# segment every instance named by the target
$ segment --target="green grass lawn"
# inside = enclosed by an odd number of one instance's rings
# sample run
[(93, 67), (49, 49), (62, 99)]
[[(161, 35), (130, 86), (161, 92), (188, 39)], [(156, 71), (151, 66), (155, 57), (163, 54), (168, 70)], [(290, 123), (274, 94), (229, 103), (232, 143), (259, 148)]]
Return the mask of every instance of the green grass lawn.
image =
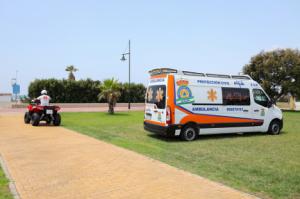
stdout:
[(0, 199), (11, 199), (13, 198), (11, 192), (10, 194), (9, 186), (9, 182), (4, 173), (1, 167), (0, 168)]
[(126, 112), (113, 115), (109, 115), (105, 113), (62, 113), (63, 126), (65, 127), (96, 138), (137, 152), (182, 169), (210, 179), (256, 195), (265, 198), (300, 198), (300, 113), (290, 112), (284, 113), (284, 125), (283, 132), (277, 136), (258, 133), (254, 134), (234, 135), (219, 135), (201, 136), (198, 140), (191, 142), (186, 142), (182, 141), (177, 138), (166, 138), (148, 133), (143, 130), (143, 112)]

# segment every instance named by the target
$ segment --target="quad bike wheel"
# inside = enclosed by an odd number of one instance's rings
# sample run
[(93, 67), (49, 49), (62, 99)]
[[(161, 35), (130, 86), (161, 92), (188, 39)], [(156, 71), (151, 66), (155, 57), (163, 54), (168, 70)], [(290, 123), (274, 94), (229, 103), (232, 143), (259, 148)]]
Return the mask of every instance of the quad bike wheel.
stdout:
[(29, 124), (31, 120), (31, 118), (29, 112), (26, 112), (24, 116), (24, 122), (25, 124)]
[(32, 126), (38, 126), (40, 121), (40, 115), (37, 113), (33, 113), (33, 114), (31, 118), (31, 122)]
[(59, 113), (58, 113), (54, 115), (54, 119), (53, 122), (54, 126), (59, 126), (61, 123), (61, 117)]

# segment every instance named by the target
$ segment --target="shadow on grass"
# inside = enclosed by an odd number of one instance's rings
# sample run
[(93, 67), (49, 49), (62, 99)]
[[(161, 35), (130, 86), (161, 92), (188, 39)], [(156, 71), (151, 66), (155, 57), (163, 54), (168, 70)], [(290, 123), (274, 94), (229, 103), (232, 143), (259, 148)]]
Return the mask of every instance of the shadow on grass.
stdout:
[(170, 136), (166, 136), (157, 134), (147, 134), (148, 137), (149, 135), (149, 137), (163, 141), (170, 142), (181, 142), (182, 140), (178, 137), (172, 136), (174, 137)]
[[(197, 137), (199, 138), (194, 141), (209, 140), (214, 139), (218, 140), (222, 139), (239, 138), (259, 137), (266, 136), (271, 136), (271, 135), (267, 133), (255, 132), (249, 132), (245, 133), (238, 133), (240, 134), (234, 133), (219, 134), (211, 135), (201, 135)], [(182, 141), (178, 135), (178, 137), (172, 136), (174, 137), (170, 137), (156, 134), (148, 134), (149, 137), (157, 139), (168, 142), (180, 142)], [(285, 134), (286, 132), (282, 131), (281, 134)], [(273, 135), (276, 136), (281, 136), (279, 135)]]
[(222, 139), (237, 138), (241, 138), (258, 137), (266, 136), (270, 135), (265, 133), (259, 132), (249, 132), (245, 133), (231, 133), (223, 134), (207, 135), (200, 135), (199, 138), (201, 140), (218, 139)]
[(125, 112), (116, 112), (113, 114), (111, 114), (107, 112), (106, 111), (105, 116), (117, 117), (115, 116), (128, 116), (131, 115)]
[(285, 131), (281, 131), (279, 135), (283, 134), (287, 134), (289, 133)]

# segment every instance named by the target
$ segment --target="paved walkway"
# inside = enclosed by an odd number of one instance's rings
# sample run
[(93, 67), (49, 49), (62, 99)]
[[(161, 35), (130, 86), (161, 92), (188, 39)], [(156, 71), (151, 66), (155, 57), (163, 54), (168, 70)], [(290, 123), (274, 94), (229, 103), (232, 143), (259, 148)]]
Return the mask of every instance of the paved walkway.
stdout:
[(254, 197), (195, 175), (188, 173), (138, 154), (60, 127), (46, 127), (46, 126), (34, 127), (23, 124), (22, 115), (0, 115), (0, 151), (2, 156), (11, 176), (15, 182), (18, 194), (24, 199), (68, 198), (72, 199), (95, 198), (107, 198), (111, 199), (115, 198), (134, 199), (151, 198), (167, 199), (181, 198), (196, 199), (205, 198), (214, 199), (228, 198), (232, 199), (239, 198), (252, 198)]

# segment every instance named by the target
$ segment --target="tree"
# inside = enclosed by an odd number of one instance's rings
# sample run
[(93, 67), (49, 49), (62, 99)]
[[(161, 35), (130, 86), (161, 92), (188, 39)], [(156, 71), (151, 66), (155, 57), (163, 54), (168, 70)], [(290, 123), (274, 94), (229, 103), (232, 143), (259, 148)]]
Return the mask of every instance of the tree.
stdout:
[(244, 73), (249, 75), (255, 80), (262, 85), (264, 89), (269, 95), (272, 99), (276, 100), (283, 95), (289, 94), (293, 97), (300, 96), (300, 53), (298, 49), (278, 49), (271, 51), (263, 51), (251, 58), (250, 63), (244, 66), (243, 71)]
[(69, 66), (67, 66), (65, 70), (65, 71), (69, 72), (69, 74), (68, 79), (71, 80), (75, 80), (75, 79), (74, 73), (79, 70), (72, 65)]
[(100, 100), (102, 99), (106, 99), (108, 103), (109, 106), (108, 113), (113, 114), (114, 114), (114, 108), (118, 99), (119, 98), (121, 94), (120, 89), (120, 85), (117, 79), (116, 81), (113, 77), (112, 79), (108, 79), (104, 80), (100, 87), (101, 92), (100, 93), (98, 96)]

